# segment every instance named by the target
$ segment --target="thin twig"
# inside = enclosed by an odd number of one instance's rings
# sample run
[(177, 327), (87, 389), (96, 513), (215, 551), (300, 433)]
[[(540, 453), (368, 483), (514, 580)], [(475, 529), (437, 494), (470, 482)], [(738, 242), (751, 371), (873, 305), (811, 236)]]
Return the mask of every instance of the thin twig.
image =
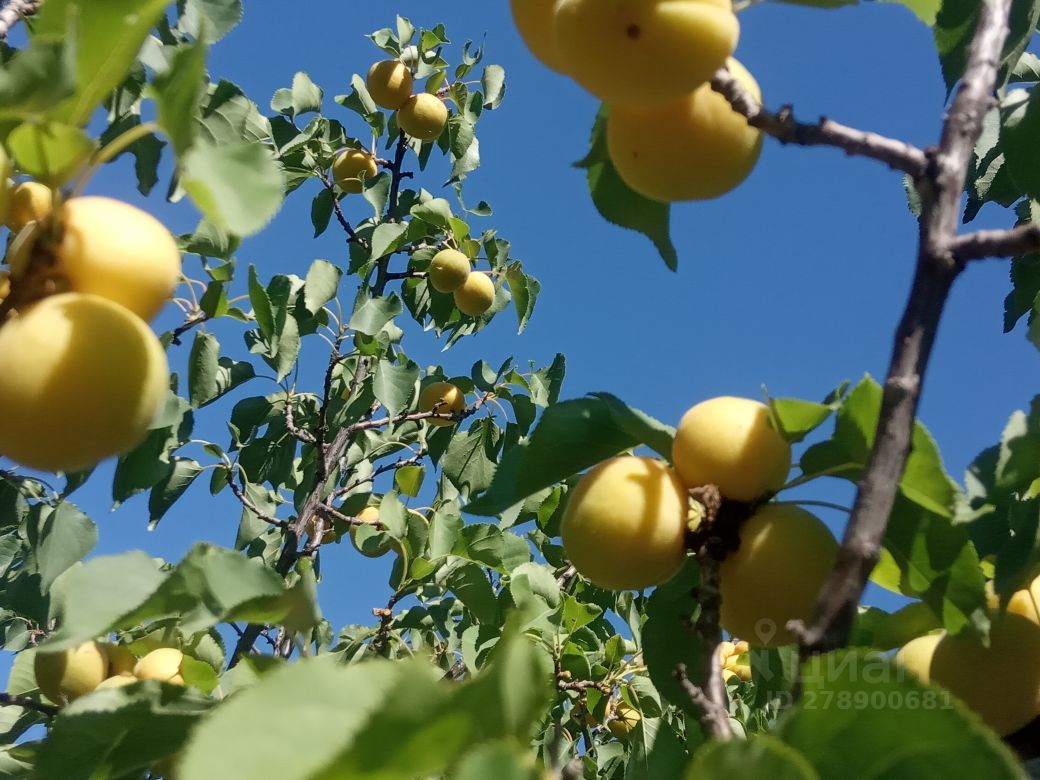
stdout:
[[(402, 169), (405, 154), (407, 150), (407, 136), (402, 129), (398, 137), (393, 161), (388, 166), (391, 173), (391, 182), (388, 199), (386, 217), (388, 221), (394, 221), (399, 199), (401, 182), (404, 177)], [(377, 259), (377, 274), (375, 283), (372, 290), (374, 296), (379, 297), (383, 295), (389, 279), (389, 267), (390, 255)]]
[(408, 466), (419, 465), (427, 453), (425, 449), (420, 449), (416, 454), (408, 458), (399, 459), (391, 463), (385, 464), (374, 469), (372, 473), (365, 477), (353, 480), (333, 492), (333, 497), (336, 497), (347, 494), (361, 485), (374, 481), (378, 476), (391, 471), (395, 471)]
[(750, 125), (759, 129), (782, 143), (806, 146), (829, 146), (841, 149), (849, 155), (862, 156), (881, 161), (893, 169), (905, 172), (916, 179), (925, 174), (928, 162), (925, 152), (908, 143), (876, 134), (848, 127), (824, 117), (814, 124), (796, 121), (791, 106), (785, 106), (776, 113), (769, 112), (723, 67), (714, 73), (710, 86), (728, 100), (736, 111), (746, 117)]
[(931, 352), (950, 288), (964, 266), (954, 254), (961, 201), (970, 160), (982, 128), (982, 120), (995, 101), (994, 92), (1000, 54), (1007, 35), (1011, 0), (983, 0), (977, 28), (969, 50), (964, 75), (943, 127), (939, 148), (931, 153), (927, 174), (916, 183), (923, 200), (916, 274), (906, 308), (896, 334), (893, 353), (885, 384), (876, 436), (834, 568), (820, 596), (814, 616), (808, 628), (795, 624), (789, 627), (799, 636), (803, 658), (846, 645), (869, 574), (876, 564), (910, 450), (914, 421)]
[(10, 0), (0, 12), (0, 41), (6, 40), (10, 29), (21, 19), (30, 17), (36, 13), (42, 4), (42, 0)]
[(293, 400), (296, 396), (290, 392), (285, 399), (285, 410), (284, 417), (287, 430), (293, 437), (302, 442), (308, 444), (314, 444), (316, 440), (313, 434), (296, 426)]
[(367, 249), (368, 245), (366, 241), (358, 235), (347, 219), (336, 196), (334, 185), (328, 177), (322, 171), (318, 171), (317, 175), (332, 197), (333, 209), (338, 221), (348, 236), (348, 243), (357, 243), (361, 246)]
[(983, 259), (1012, 257), (1036, 253), (1040, 252), (1040, 223), (1029, 223), (1005, 230), (990, 230), (978, 231), (960, 236), (954, 241), (950, 251), (957, 260), (963, 262)]
[(245, 495), (244, 491), (240, 488), (235, 480), (233, 471), (228, 470), (226, 480), (232, 492), (242, 505), (259, 519), (273, 526), (284, 529), (289, 527), (290, 523), (267, 514), (261, 510)]
[(60, 711), (60, 707), (44, 703), (26, 696), (17, 695), (6, 693), (0, 693), (0, 706), (15, 706), (35, 711), (40, 713), (49, 718), (56, 716)]
[(181, 336), (195, 327), (207, 321), (210, 317), (203, 312), (199, 311), (192, 315), (173, 331), (171, 335), (171, 344), (181, 346)]
[[(692, 702), (702, 713), (702, 722), (713, 737), (722, 741), (729, 740), (733, 736), (728, 713), (725, 707), (712, 699), (703, 689), (693, 684), (688, 678), (685, 664), (679, 663), (674, 670), (673, 675), (684, 692)], [(717, 650), (713, 654), (718, 657)], [(718, 678), (721, 680), (721, 671)]]
[(396, 591), (388, 601), (385, 608), (377, 608), (373, 609), (373, 614), (380, 619), (380, 624), (372, 643), (372, 650), (378, 655), (387, 656), (389, 649), (389, 638), (390, 630), (393, 620), (393, 610), (400, 596)]

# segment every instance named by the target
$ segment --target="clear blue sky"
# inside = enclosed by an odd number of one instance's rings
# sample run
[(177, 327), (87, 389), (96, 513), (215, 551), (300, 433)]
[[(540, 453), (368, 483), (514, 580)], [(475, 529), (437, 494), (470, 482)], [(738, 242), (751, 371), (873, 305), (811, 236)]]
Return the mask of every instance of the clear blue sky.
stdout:
[[(303, 69), (326, 90), (326, 112), (365, 134), (361, 121), (331, 101), (380, 54), (362, 35), (393, 23), (395, 10), (421, 26), (443, 20), (454, 43), (486, 36), (487, 60), (507, 68), (505, 105), (480, 123), (483, 165), (467, 182), (467, 202), (486, 199), (496, 208), (492, 223), (544, 287), (534, 319), (521, 337), (509, 311), (483, 333), (442, 355), (430, 336), (411, 333), (404, 347), (421, 363), (443, 362), (449, 373), (466, 373), (476, 359), (548, 362), (557, 351), (569, 358), (565, 398), (604, 389), (672, 424), (699, 399), (725, 394), (759, 397), (764, 384), (773, 395), (820, 399), (843, 379), (883, 375), (912, 272), (916, 229), (903, 197), (901, 177), (873, 162), (851, 159), (831, 150), (784, 148), (767, 139), (761, 163), (745, 186), (719, 201), (674, 208), (674, 236), (681, 257), (679, 274), (669, 273), (644, 238), (604, 223), (589, 201), (583, 173), (570, 166), (584, 155), (596, 102), (572, 83), (540, 66), (524, 49), (512, 25), (505, 0), (405, 0), (371, 3), (312, 0), (304, 4), (247, 2), (245, 21), (211, 53), (210, 74), (236, 82), (266, 111), (271, 94)], [(793, 102), (801, 118), (828, 117), (926, 145), (937, 137), (945, 94), (930, 31), (901, 6), (876, 3), (831, 12), (763, 2), (741, 14), (742, 36), (737, 55), (757, 77), (770, 107)], [(1002, 301), (1009, 288), (1006, 260), (974, 265), (957, 284), (940, 337), (921, 412), (956, 479), (979, 450), (995, 442), (1010, 413), (1026, 406), (1040, 384), (1040, 359), (1022, 335), (1001, 333)], [(98, 554), (138, 547), (174, 560), (199, 538), (232, 545), (240, 508), (228, 494), (211, 500), (203, 478), (150, 534), (143, 495), (110, 515), (110, 464), (73, 497), (101, 526)], [(310, 185), (294, 195), (270, 229), (245, 243), (239, 254), (242, 293), (247, 263), (256, 263), (264, 279), (277, 272), (304, 274), (312, 258), (340, 259), (343, 237), (333, 229), (316, 241), (310, 237)], [(389, 560), (369, 561), (342, 544), (328, 551), (322, 605), (336, 628), (347, 622), (372, 622), (370, 608), (386, 602)], [(94, 180), (92, 191), (136, 201), (130, 161), (125, 159)], [(164, 206), (159, 188), (147, 207), (182, 233), (197, 220), (189, 205)], [(195, 433), (226, 444), (226, 403), (201, 412)], [(314, 348), (305, 356), (303, 389), (316, 389), (326, 356)], [(815, 485), (801, 495), (849, 501), (846, 487)], [(242, 355), (240, 327), (217, 329), (231, 354)], [(258, 381), (236, 391), (233, 399), (272, 392), (272, 384)], [(1008, 226), (1012, 216), (987, 208), (979, 225)], [(352, 201), (347, 212), (363, 218), (368, 205)], [(183, 367), (187, 343), (172, 359)], [(423, 182), (434, 190), (443, 178)]]

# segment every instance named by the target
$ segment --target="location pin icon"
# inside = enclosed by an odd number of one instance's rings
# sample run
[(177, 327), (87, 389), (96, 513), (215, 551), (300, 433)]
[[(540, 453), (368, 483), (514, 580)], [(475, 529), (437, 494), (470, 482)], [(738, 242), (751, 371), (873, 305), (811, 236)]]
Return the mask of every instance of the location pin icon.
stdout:
[(769, 646), (772, 640), (777, 635), (777, 627), (775, 621), (765, 618), (757, 621), (755, 625), (755, 634), (761, 645)]

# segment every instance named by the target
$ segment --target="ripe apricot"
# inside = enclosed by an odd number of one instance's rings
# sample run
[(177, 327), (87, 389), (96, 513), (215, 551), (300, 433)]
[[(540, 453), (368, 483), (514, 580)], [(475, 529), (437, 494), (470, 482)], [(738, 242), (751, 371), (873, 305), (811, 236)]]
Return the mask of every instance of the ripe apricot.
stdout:
[(716, 485), (725, 498), (740, 501), (753, 501), (783, 486), (791, 463), (791, 448), (784, 438), (771, 426), (768, 407), (754, 400), (722, 396), (698, 403), (684, 414), (677, 429), (672, 452), (675, 469), (688, 489), (711, 484)]
[(447, 108), (442, 100), (434, 95), (427, 93), (419, 93), (408, 99), (398, 112), (398, 125), (406, 134), (423, 141), (432, 141), (437, 139), (441, 134), (447, 122), (449, 113)]
[[(609, 155), (620, 176), (632, 189), (653, 200), (668, 202), (716, 198), (734, 189), (750, 175), (760, 155), (762, 143), (762, 133), (748, 124), (744, 116), (734, 111), (730, 103), (707, 84), (702, 84), (691, 92), (667, 102), (648, 105), (613, 105), (607, 120), (607, 142)], [(735, 78), (760, 101), (761, 95), (757, 83), (743, 66), (731, 58), (729, 68)]]
[(561, 73), (565, 72), (562, 55), (558, 52), (554, 32), (554, 12), (555, 0), (511, 0), (511, 7), (513, 18), (519, 33), (525, 44), (535, 57), (548, 67)]
[(376, 176), (378, 172), (377, 164), (373, 155), (366, 151), (357, 149), (346, 149), (339, 154), (333, 163), (332, 170), (333, 176), (337, 184), (347, 193), (360, 193), (363, 189), (363, 183), (360, 177), (363, 172), (365, 179), (370, 179)]
[(479, 316), (491, 308), (495, 298), (495, 285), (489, 276), (480, 272), (471, 272), (460, 286), (454, 290), (453, 295), (456, 307), (463, 313), (470, 316)]
[(580, 574), (599, 586), (612, 589), (643, 589), (666, 581), (678, 571), (687, 555), (684, 546), (688, 502), (687, 492), (675, 474), (667, 465), (651, 458), (623, 456), (607, 460), (587, 472), (570, 495), (562, 522), (562, 539), (567, 556)]
[(5, 224), (14, 232), (18, 232), (32, 221), (41, 221), (51, 214), (53, 201), (53, 192), (46, 186), (36, 181), (26, 181), (15, 186), (8, 198)]
[(37, 685), (46, 697), (56, 703), (63, 704), (74, 700), (94, 690), (106, 679), (108, 665), (108, 660), (104, 646), (100, 643), (92, 641), (67, 650), (55, 652), (48, 652), (43, 648), (34, 656), (34, 669)]
[[(358, 526), (351, 525), (349, 532), (354, 547), (366, 557), (375, 558), (381, 557), (396, 547), (398, 543), (377, 544), (374, 539), (369, 539), (367, 543), (358, 544)], [(369, 525), (379, 523), (380, 513), (379, 506), (367, 506), (356, 517)]]
[(63, 235), (56, 251), (60, 271), (67, 277), (71, 290), (96, 294), (114, 301), (147, 321), (155, 317), (170, 297), (181, 275), (181, 254), (170, 232), (156, 219), (146, 212), (131, 205), (111, 198), (93, 196), (72, 199), (65, 203), (62, 212)]
[(138, 659), (135, 656), (126, 645), (107, 643), (105, 647), (109, 662), (108, 677), (128, 674), (132, 675)]
[[(439, 414), (456, 414), (462, 412), (466, 406), (465, 395), (457, 386), (446, 382), (434, 382), (423, 388), (419, 396), (418, 407), (418, 412), (428, 412), (435, 411)], [(454, 420), (435, 418), (427, 418), (425, 422), (436, 427), (447, 427), (457, 424)]]
[(140, 659), (135, 666), (134, 675), (140, 680), (157, 680), (181, 686), (186, 685), (181, 670), (184, 655), (179, 649), (166, 647), (155, 649)]
[(369, 94), (377, 105), (390, 110), (396, 110), (402, 107), (411, 96), (413, 87), (413, 77), (408, 67), (399, 60), (385, 60), (374, 64), (370, 67), (366, 79), (366, 84)]
[(757, 645), (773, 647), (794, 642), (796, 638), (785, 628), (789, 620), (809, 620), (814, 609), (817, 598), (829, 575), (838, 550), (838, 544), (827, 527), (819, 518), (796, 506), (784, 504), (766, 504), (756, 511), (740, 531), (740, 548), (728, 555), (720, 566), (721, 626), (732, 635), (747, 637)]
[(739, 36), (739, 25), (729, 0), (558, 0), (555, 7), (554, 32), (556, 47), (566, 72), (597, 97), (612, 104), (658, 103), (679, 98), (708, 80), (734, 50)]
[[(1036, 577), (1027, 588), (1020, 589), (1011, 595), (1006, 610), (1009, 614), (1018, 614), (1040, 624), (1040, 577)], [(994, 590), (992, 582), (986, 582), (987, 599), (990, 609), (996, 612), (1000, 607), (1000, 600)]]
[(471, 272), (471, 266), (469, 258), (460, 251), (448, 248), (440, 251), (432, 258), (428, 272), (428, 279), (431, 286), (439, 292), (446, 293), (453, 292), (465, 283)]
[(7, 413), (0, 429), (0, 453), (28, 467), (48, 471), (75, 471), (92, 465), (105, 458), (129, 450), (143, 438), (168, 391), (169, 371), (164, 350), (144, 322), (122, 307), (100, 296), (66, 293), (43, 299), (0, 326), (0, 407)]
[(1040, 626), (1024, 616), (1010, 613), (993, 619), (988, 648), (972, 637), (955, 637), (945, 634), (931, 635), (913, 640), (899, 651), (895, 659), (924, 682), (942, 686), (964, 703), (1001, 736), (1006, 736), (1024, 726), (1040, 713)]
[(614, 718), (607, 722), (607, 727), (616, 739), (622, 740), (626, 739), (629, 735), (638, 725), (642, 718), (640, 712), (634, 708), (623, 702), (620, 702), (615, 709)]

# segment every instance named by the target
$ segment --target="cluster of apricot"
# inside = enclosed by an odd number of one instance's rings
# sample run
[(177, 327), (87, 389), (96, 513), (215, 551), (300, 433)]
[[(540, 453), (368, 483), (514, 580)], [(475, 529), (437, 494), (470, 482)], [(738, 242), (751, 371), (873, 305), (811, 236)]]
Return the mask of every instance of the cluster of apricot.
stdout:
[(687, 556), (686, 533), (698, 527), (704, 506), (692, 500), (690, 492), (713, 485), (725, 500), (746, 504), (751, 514), (739, 529), (739, 548), (725, 557), (720, 566), (721, 625), (729, 634), (768, 647), (795, 641), (786, 626), (790, 620), (808, 620), (837, 554), (837, 542), (822, 520), (793, 504), (764, 502), (785, 483), (791, 463), (790, 445), (772, 424), (768, 406), (748, 399), (721, 396), (695, 405), (683, 416), (674, 438), (671, 466), (649, 457), (623, 456), (603, 462), (585, 474), (570, 495), (561, 526), (566, 554), (579, 572), (594, 583), (610, 589), (642, 589), (666, 581), (678, 571)]
[[(425, 141), (432, 141), (440, 136), (447, 122), (449, 114), (444, 102), (435, 95), (423, 92), (413, 95), (414, 80), (409, 68), (402, 60), (388, 60), (374, 63), (367, 74), (366, 86), (374, 102), (380, 106), (397, 112), (398, 126), (410, 136)], [(487, 311), (495, 300), (495, 285), (487, 273), (473, 271), (469, 256), (453, 248), (445, 248), (434, 256), (428, 270), (428, 282), (435, 292), (453, 294), (456, 307), (466, 315), (477, 316)], [(340, 188), (346, 193), (361, 193), (364, 180), (376, 176), (379, 161), (371, 151), (349, 147), (338, 154), (332, 165), (333, 177)]]
[(75, 471), (132, 448), (143, 437), (166, 395), (170, 376), (164, 350), (147, 324), (169, 299), (180, 277), (181, 255), (173, 237), (159, 221), (134, 206), (104, 197), (75, 197), (61, 203), (59, 193), (31, 180), (13, 186), (0, 174), (0, 189), (8, 189), (5, 212), (0, 217), (12, 232), (0, 289), (3, 316), (0, 320), (0, 406), (6, 413), (0, 432), (0, 453), (23, 465), (47, 471)]
[(896, 655), (896, 661), (923, 682), (940, 685), (965, 703), (999, 734), (1005, 736), (1025, 726), (1040, 714), (1040, 576), (1027, 587), (1014, 593), (1003, 612), (995, 593), (990, 589), (991, 627), (988, 646), (973, 637), (939, 632), (919, 637), (904, 645)]
[[(449, 113), (445, 104), (438, 96), (424, 92), (413, 94), (414, 81), (412, 73), (408, 66), (400, 60), (387, 60), (374, 63), (367, 74), (366, 84), (370, 97), (378, 106), (396, 112), (398, 127), (411, 137), (424, 141), (433, 141), (439, 137), (447, 124)], [(333, 162), (332, 169), (333, 177), (343, 191), (349, 193), (360, 193), (363, 189), (363, 178), (374, 178), (378, 171), (378, 160), (372, 152), (363, 149), (349, 148), (341, 151)]]
[(515, 23), (528, 48), (547, 66), (572, 78), (608, 105), (606, 136), (610, 158), (622, 179), (635, 191), (660, 202), (717, 198), (739, 185), (752, 171), (760, 154), (762, 138), (708, 83), (717, 69), (727, 66), (734, 77), (757, 100), (761, 100), (760, 88), (748, 71), (730, 56), (736, 48), (740, 28), (729, 0), (634, 0), (630, 2), (595, 0), (511, 0)]
[(51, 701), (58, 704), (66, 704), (99, 689), (122, 687), (143, 680), (157, 680), (182, 686), (186, 685), (182, 671), (184, 654), (176, 648), (164, 647), (153, 650), (138, 659), (127, 645), (95, 641), (90, 641), (70, 649), (56, 652), (38, 651), (34, 659), (34, 668), (37, 685), (42, 693)]

